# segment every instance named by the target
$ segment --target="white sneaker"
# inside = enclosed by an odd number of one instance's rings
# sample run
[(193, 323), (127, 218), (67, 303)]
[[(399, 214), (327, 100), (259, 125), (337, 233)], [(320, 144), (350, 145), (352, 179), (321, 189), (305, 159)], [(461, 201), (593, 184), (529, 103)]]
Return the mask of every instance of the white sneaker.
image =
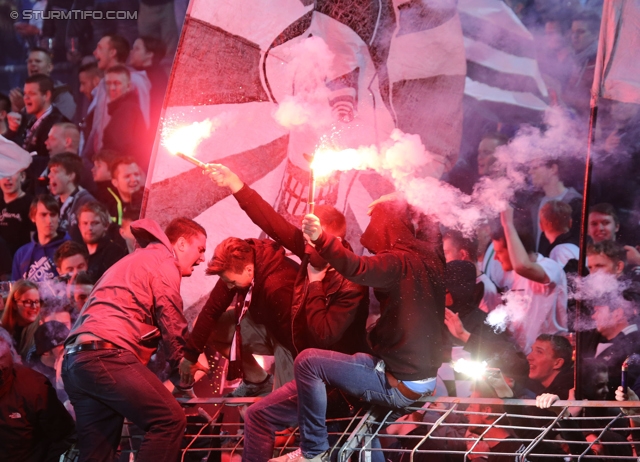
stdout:
[(326, 451), (310, 459), (305, 458), (302, 454), (301, 449), (296, 450), (276, 458), (269, 459), (269, 462), (327, 462), (330, 460)]

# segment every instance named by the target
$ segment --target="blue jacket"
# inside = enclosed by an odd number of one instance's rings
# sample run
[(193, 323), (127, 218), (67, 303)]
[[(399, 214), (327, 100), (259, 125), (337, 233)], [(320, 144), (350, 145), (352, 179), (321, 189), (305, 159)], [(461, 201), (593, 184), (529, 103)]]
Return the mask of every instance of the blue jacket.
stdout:
[(37, 241), (37, 234), (32, 235), (32, 242), (26, 244), (18, 249), (13, 259), (12, 272), (12, 280), (27, 279), (37, 282), (42, 282), (53, 278), (59, 275), (54, 263), (54, 255), (59, 246), (66, 241), (71, 239), (67, 232), (63, 236), (60, 232), (52, 241), (43, 246)]

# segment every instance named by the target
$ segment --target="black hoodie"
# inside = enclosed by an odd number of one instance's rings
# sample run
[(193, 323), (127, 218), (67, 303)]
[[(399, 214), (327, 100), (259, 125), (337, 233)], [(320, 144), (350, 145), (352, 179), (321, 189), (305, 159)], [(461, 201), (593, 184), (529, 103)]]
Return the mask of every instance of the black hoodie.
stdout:
[[(444, 326), (445, 289), (444, 282), (445, 262), (441, 236), (437, 227), (430, 224), (426, 228), (415, 229), (408, 206), (395, 202), (384, 202), (374, 208), (370, 223), (361, 238), (362, 245), (376, 255), (369, 257), (360, 257), (343, 247), (339, 240), (324, 233), (315, 243), (318, 251), (336, 270), (351, 281), (374, 288), (374, 293), (380, 304), (381, 316), (369, 333), (368, 339), (374, 354), (384, 360), (388, 371), (398, 380), (411, 381), (435, 377), (442, 362), (442, 338)], [(421, 240), (414, 236), (424, 234)]]

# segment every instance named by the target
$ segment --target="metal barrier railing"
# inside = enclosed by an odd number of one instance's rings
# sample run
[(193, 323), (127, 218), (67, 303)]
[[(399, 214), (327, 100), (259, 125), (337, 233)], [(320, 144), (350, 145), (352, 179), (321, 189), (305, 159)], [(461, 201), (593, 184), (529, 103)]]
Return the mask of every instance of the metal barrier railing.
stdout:
[[(638, 460), (636, 441), (640, 452), (640, 430), (621, 412), (621, 408), (640, 408), (640, 402), (586, 401), (556, 401), (549, 410), (542, 411), (535, 408), (535, 400), (511, 400), (431, 397), (424, 400), (424, 407), (408, 408), (404, 416), (397, 420), (399, 413), (376, 407), (364, 408), (353, 416), (328, 420), (332, 445), (332, 460), (342, 461), (444, 461), (449, 462), (491, 458), (501, 456), (515, 461), (562, 460), (566, 461), (609, 460)], [(198, 411), (197, 416), (190, 418), (185, 439), (182, 461), (240, 460), (243, 442), (243, 424), (235, 420), (222, 419), (225, 409), (253, 403), (258, 398), (212, 398), (205, 399), (179, 400), (187, 407)], [(135, 461), (136, 450), (143, 435), (126, 425), (123, 435), (121, 452), (131, 461)], [(297, 448), (299, 434), (296, 428), (278, 436), (275, 455), (282, 454)], [(494, 407), (493, 412), (466, 411), (468, 404)], [(569, 411), (575, 407), (584, 409), (581, 416), (572, 416)], [(214, 406), (215, 412), (204, 411), (203, 405)]]

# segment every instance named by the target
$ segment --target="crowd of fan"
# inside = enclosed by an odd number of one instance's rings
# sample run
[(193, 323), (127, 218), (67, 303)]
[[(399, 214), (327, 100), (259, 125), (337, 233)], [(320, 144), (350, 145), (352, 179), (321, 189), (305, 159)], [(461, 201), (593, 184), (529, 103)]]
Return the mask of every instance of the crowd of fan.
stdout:
[[(54, 62), (51, 49), (30, 46), (26, 57), (28, 76), (21, 87), (4, 89), (0, 97), (0, 135), (36, 154), (29, 169), (0, 180), (0, 280), (13, 282), (3, 301), (0, 354), (4, 354), (3, 345), (11, 345), (14, 363), (23, 363), (48, 377), (62, 403), (73, 412), (59, 375), (64, 342), (95, 282), (117, 261), (135, 250), (135, 239), (128, 226), (139, 217), (144, 183), (168, 77), (162, 64), (167, 50), (176, 50), (173, 39), (131, 35), (130, 25), (123, 25), (130, 41), (113, 31), (94, 38), (93, 60), (80, 53), (67, 56), (77, 65), (78, 89), (53, 79)], [(473, 397), (539, 397), (542, 408), (554, 399), (573, 398), (573, 356), (572, 333), (586, 325), (584, 317), (577, 313), (568, 289), (577, 269), (582, 194), (574, 176), (566, 173), (562, 160), (551, 159), (528, 165), (531, 192), (523, 192), (513, 208), (502, 213), (499, 222), (481, 227), (473, 239), (452, 230), (442, 230), (446, 270), (445, 359), (450, 359), (452, 347), (462, 347), (472, 358), (490, 359), (503, 372), (476, 386)], [(622, 161), (603, 165), (594, 176), (594, 199), (588, 213), (587, 267), (591, 273), (606, 272), (620, 283), (620, 295), (593, 302), (586, 344), (581, 353), (588, 358), (586, 376), (599, 379), (586, 382), (585, 399), (613, 399), (621, 380), (621, 362), (639, 352), (640, 289), (637, 282), (640, 257), (634, 234), (637, 228), (634, 199), (638, 178), (635, 160), (623, 167)], [(309, 284), (310, 297), (301, 302), (309, 312), (324, 283), (341, 287), (305, 319), (295, 324), (291, 306), (279, 306), (266, 286), (261, 313), (251, 305), (251, 328), (276, 339), (276, 386), (292, 380), (292, 361), (305, 347), (325, 348), (345, 352), (368, 351), (364, 338), (369, 299), (360, 286), (348, 287), (337, 273), (313, 266), (313, 258), (302, 275), (287, 266), (265, 240), (238, 240), (221, 243), (214, 257), (242, 248), (256, 260), (251, 275), (279, 271), (279, 285), (296, 291), (301, 279)], [(587, 118), (600, 20), (595, 2), (555, 9), (538, 2), (508, 2), (534, 34), (543, 34), (537, 59), (554, 105), (562, 105), (579, 118)], [(229, 171), (219, 185), (228, 186), (249, 216), (279, 243), (304, 259), (304, 239), (278, 220), (276, 212)], [(509, 128), (490, 123), (473, 143), (478, 149), (449, 177), (453, 183), (463, 177), (468, 190), (479, 177), (503, 175), (495, 154), (496, 148), (509, 143)], [(636, 106), (612, 105), (599, 134), (599, 150), (626, 159), (637, 157), (639, 138), (633, 131), (639, 112)], [(230, 325), (218, 314), (214, 340), (206, 318), (194, 332), (206, 331), (205, 338), (191, 337), (186, 356), (195, 362), (207, 343), (228, 354)], [(257, 396), (271, 392), (274, 378), (255, 364), (242, 364), (245, 379), (233, 396)], [(484, 322), (489, 314), (504, 304), (503, 293), (519, 295), (521, 314), (499, 335)], [(228, 268), (213, 270), (222, 277), (205, 309), (223, 311), (230, 305), (225, 287), (242, 287), (242, 279), (228, 279)], [(341, 237), (347, 248), (344, 216), (329, 208), (317, 212), (328, 231)], [(481, 432), (493, 417), (468, 416)], [(476, 405), (471, 411), (503, 412), (495, 407)], [(435, 418), (428, 410), (411, 417), (423, 421)], [(141, 9), (155, 4), (173, 7), (173, 2), (142, 2)], [(640, 394), (640, 383), (631, 382), (629, 395)], [(33, 37), (15, 38), (19, 50)], [(323, 305), (340, 307), (332, 314), (322, 312)], [(504, 440), (516, 437), (516, 433), (494, 435)], [(60, 426), (50, 434), (66, 437)], [(500, 452), (507, 447), (496, 445), (489, 451)], [(625, 430), (611, 436), (626, 439)], [(259, 287), (254, 287), (254, 301), (259, 297)]]

